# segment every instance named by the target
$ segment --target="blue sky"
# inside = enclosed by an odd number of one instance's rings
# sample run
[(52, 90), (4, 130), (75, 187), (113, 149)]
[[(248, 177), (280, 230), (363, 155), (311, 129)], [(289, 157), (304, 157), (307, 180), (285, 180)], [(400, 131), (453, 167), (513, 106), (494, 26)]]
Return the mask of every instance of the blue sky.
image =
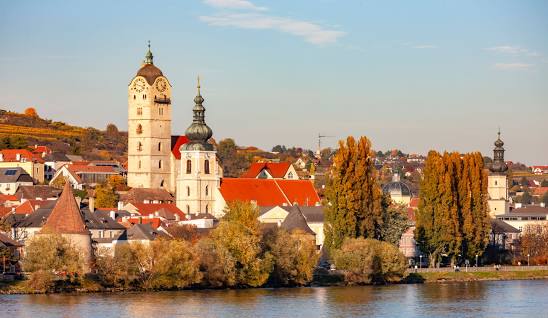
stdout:
[(232, 137), (241, 145), (254, 145), (269, 149), (276, 144), (315, 147), (317, 133), (337, 136), (323, 142), (330, 147), (348, 135), (368, 135), (376, 149), (399, 148), (406, 152), (426, 153), (430, 149), (468, 151), (478, 150), (489, 156), (499, 125), (506, 143), (507, 159), (532, 164), (548, 164), (548, 1), (310, 1), (183, 0), (175, 1), (0, 1), (0, 107), (20, 111), (31, 105), (44, 117), (102, 129), (111, 121), (124, 130), (127, 125), (127, 87), (144, 57), (147, 40), (151, 40), (155, 61), (173, 85), (173, 134), (183, 133), (190, 122), (197, 74), (202, 77), (202, 91), (207, 109), (206, 118), (217, 139)]

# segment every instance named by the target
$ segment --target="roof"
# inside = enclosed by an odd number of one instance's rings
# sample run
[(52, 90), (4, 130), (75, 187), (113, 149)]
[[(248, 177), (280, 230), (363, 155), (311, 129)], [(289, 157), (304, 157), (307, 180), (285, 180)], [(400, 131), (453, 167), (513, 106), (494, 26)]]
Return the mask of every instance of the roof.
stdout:
[(548, 187), (538, 187), (533, 189), (533, 195), (541, 196), (544, 195), (547, 191), (548, 193)]
[(411, 191), (409, 186), (405, 183), (401, 181), (394, 181), (384, 185), (382, 188), (383, 192), (392, 195), (394, 195), (411, 196)]
[(69, 182), (66, 182), (62, 193), (41, 231), (49, 231), (61, 234), (88, 234), (89, 232), (86, 227), (83, 216), (75, 199), (73, 193), (72, 188)]
[(491, 219), (491, 228), (492, 232), (496, 234), (513, 233), (520, 233), (520, 231), (514, 227), (503, 221), (498, 219)]
[(19, 200), (24, 199), (35, 199), (40, 198), (44, 199), (51, 198), (57, 198), (61, 192), (61, 190), (51, 186), (45, 185), (35, 185), (33, 186), (19, 186), (19, 187), (15, 194)]
[(304, 216), (301, 211), (298, 207), (292, 207), (289, 212), (289, 213), (284, 220), (280, 226), (282, 228), (288, 231), (288, 232), (292, 232), (296, 230), (299, 230), (309, 234), (315, 235), (315, 232), (310, 229)]
[(184, 135), (178, 136), (174, 135), (176, 136), (171, 136), (171, 149), (172, 153), (177, 160), (181, 159), (180, 147), (184, 144), (185, 144), (190, 140)]
[(67, 157), (64, 153), (60, 152), (54, 152), (52, 153), (48, 153), (44, 158), (45, 161), (48, 162), (70, 162), (71, 160), (71, 159)]
[(133, 203), (139, 213), (144, 216), (149, 216), (147, 215), (158, 213), (157, 217), (162, 217), (169, 220), (175, 220), (175, 214), (179, 216), (180, 220), (185, 220), (185, 215), (175, 204), (171, 203), (148, 204), (142, 203)]
[(114, 216), (116, 220), (121, 219), (119, 218), (127, 217), (131, 216), (131, 213), (125, 210), (118, 210), (115, 208), (110, 209), (102, 208), (98, 208), (93, 212), (97, 217), (102, 218), (110, 218), (110, 215), (111, 211), (114, 211)]
[(153, 64), (149, 64), (145, 63), (138, 71), (136, 75), (137, 76), (141, 76), (145, 78), (149, 85), (152, 85), (156, 79), (157, 78), (161, 76), (163, 76), (163, 74), (160, 69)]
[(298, 207), (308, 223), (323, 223), (324, 221), (324, 207), (322, 206), (300, 206)]
[(287, 180), (265, 179), (237, 178), (224, 178), (221, 180), (220, 191), (225, 201), (254, 201), (259, 206), (276, 206), (291, 205), (295, 203), (302, 206), (313, 206), (321, 201), (311, 181), (307, 180)]
[(47, 153), (45, 154), (51, 153), (51, 149), (49, 147), (41, 145), (36, 145), (32, 148), (32, 152), (41, 154), (43, 153)]
[(10, 213), (12, 211), (12, 207), (7, 207), (3, 205), (0, 205), (0, 218), (2, 218), (6, 215)]
[(85, 217), (85, 224), (87, 228), (91, 230), (94, 229), (122, 230), (126, 230), (124, 226), (113, 219), (109, 215), (105, 216), (100, 214), (93, 213), (86, 209), (82, 211)]
[(132, 203), (143, 203), (147, 200), (152, 201), (171, 202), (175, 201), (174, 200), (173, 196), (167, 191), (163, 189), (141, 188), (134, 188), (129, 190), (125, 197), (124, 201)]
[(31, 160), (35, 162), (39, 162), (43, 163), (44, 162), (40, 154), (33, 153), (30, 151), (26, 149), (2, 149), (0, 152), (2, 154), (4, 163), (5, 162), (18, 162), (21, 160), (17, 160), (17, 154), (19, 154), (21, 158), (25, 158), (25, 159), (30, 161)]
[(0, 183), (5, 183), (28, 182), (33, 183), (33, 179), (23, 168), (19, 167), (14, 167), (12, 168), (0, 168)]
[(17, 242), (9, 237), (5, 234), (1, 232), (0, 233), (0, 242), (8, 247), (21, 247), (24, 245), (22, 244)]
[[(548, 208), (539, 206), (537, 205), (529, 205), (519, 208), (512, 209), (510, 213), (506, 214), (509, 215), (515, 216), (524, 215), (548, 215)], [(503, 216), (505, 215), (500, 215)]]
[(257, 178), (262, 171), (265, 170), (269, 173), (268, 174), (274, 178), (279, 178), (279, 179), (283, 178), (286, 174), (291, 165), (291, 162), (281, 162), (277, 163), (269, 162), (265, 162), (261, 163), (252, 163), (247, 171), (241, 175), (241, 178)]
[(20, 200), (16, 197), (18, 196), (13, 195), (1, 194), (0, 192), (0, 203), (3, 203), (7, 201), (18, 201)]
[(159, 227), (162, 223), (161, 219), (158, 217), (151, 217), (153, 218), (147, 217), (131, 217), (126, 219), (121, 223), (127, 226), (129, 223), (130, 227), (137, 224), (150, 224), (151, 227), (155, 229)]
[(72, 172), (78, 174), (85, 174), (89, 173), (100, 174), (118, 174), (114, 169), (112, 166), (106, 166), (84, 165), (77, 165), (71, 164), (73, 165), (67, 165), (67, 168)]
[(130, 240), (154, 240), (157, 236), (162, 236), (158, 231), (154, 230), (150, 224), (136, 224), (127, 230), (127, 239)]
[(34, 213), (37, 209), (42, 208), (52, 208), (55, 206), (56, 202), (55, 200), (25, 200), (27, 201), (21, 203), (20, 205), (15, 208), (15, 213), (18, 214), (29, 214)]

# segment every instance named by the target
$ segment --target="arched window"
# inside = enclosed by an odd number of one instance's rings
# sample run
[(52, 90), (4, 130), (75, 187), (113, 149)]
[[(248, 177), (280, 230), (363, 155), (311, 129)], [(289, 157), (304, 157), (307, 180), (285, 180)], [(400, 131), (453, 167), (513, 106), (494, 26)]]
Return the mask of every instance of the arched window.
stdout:
[(136, 98), (136, 95), (133, 96), (135, 101)]
[(161, 169), (162, 167), (162, 160), (159, 160), (158, 164), (158, 168)]
[(187, 186), (187, 196), (190, 196), (190, 188), (191, 187)]
[(141, 160), (139, 160), (138, 163), (138, 167), (140, 170), (141, 166)]
[(161, 151), (161, 142), (159, 142), (158, 145), (158, 151)]
[(164, 185), (164, 181), (162, 178), (160, 185), (160, 187), (163, 187)]
[(138, 107), (137, 110), (137, 115), (142, 115), (142, 107)]
[(496, 179), (494, 182), (495, 187), (497, 184), (498, 184)]
[(162, 116), (163, 114), (163, 108), (161, 107), (157, 110), (159, 110), (159, 115)]
[(192, 162), (189, 158), (186, 163), (186, 173), (189, 174), (191, 173), (192, 167)]
[(204, 173), (206, 174), (210, 174), (209, 160), (206, 159), (204, 162)]
[(147, 98), (145, 93), (143, 96), (143, 99), (146, 99)]
[(209, 194), (209, 190), (208, 185), (206, 185), (205, 190), (205, 195), (207, 196)]
[(143, 132), (142, 125), (140, 124), (138, 124), (136, 129), (136, 133), (139, 134), (141, 134)]
[(140, 151), (142, 151), (142, 143), (140, 142), (138, 142), (137, 150)]
[(186, 211), (187, 215), (190, 214), (190, 209), (189, 205), (186, 205)]
[(209, 212), (208, 205), (206, 205), (205, 208), (205, 213), (208, 213)]

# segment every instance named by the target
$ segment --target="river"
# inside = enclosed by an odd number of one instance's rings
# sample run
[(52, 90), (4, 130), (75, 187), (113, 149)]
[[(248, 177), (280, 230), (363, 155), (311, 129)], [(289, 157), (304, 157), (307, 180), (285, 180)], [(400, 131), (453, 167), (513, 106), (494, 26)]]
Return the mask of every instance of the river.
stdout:
[(512, 317), (548, 317), (548, 280), (525, 280), (521, 281), (495, 281), (378, 286), (277, 289), (219, 290), (167, 292), (115, 294), (105, 294), (19, 295), (0, 295), (0, 317), (137, 317), (152, 318), (175, 317), (308, 317), (316, 318), (327, 317)]

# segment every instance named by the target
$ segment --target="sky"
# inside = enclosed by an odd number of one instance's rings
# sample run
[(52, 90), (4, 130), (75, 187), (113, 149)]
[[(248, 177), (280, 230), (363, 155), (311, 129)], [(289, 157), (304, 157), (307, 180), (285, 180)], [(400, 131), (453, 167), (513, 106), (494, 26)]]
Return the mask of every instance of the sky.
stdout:
[(34, 106), (42, 117), (103, 129), (109, 122), (127, 130), (127, 87), (140, 66), (146, 52), (146, 43), (150, 39), (155, 62), (172, 84), (173, 134), (182, 134), (191, 121), (193, 102), (196, 91), (196, 77), (200, 74), (207, 122), (213, 130), (216, 140), (231, 137), (240, 145), (254, 145), (267, 150), (278, 144), (316, 149), (318, 134), (333, 136), (322, 140), (322, 146), (336, 147), (337, 141), (349, 135), (369, 137), (376, 150), (399, 149), (405, 152), (426, 154), (430, 149), (465, 152), (478, 151), (490, 156), (500, 126), (506, 150), (506, 159), (531, 164), (548, 164), (548, 1), (451, 1), (279, 0), (275, 1), (247, 0), (115, 1), (21, 1), (0, 1), (0, 108), (21, 112), (27, 107)]

